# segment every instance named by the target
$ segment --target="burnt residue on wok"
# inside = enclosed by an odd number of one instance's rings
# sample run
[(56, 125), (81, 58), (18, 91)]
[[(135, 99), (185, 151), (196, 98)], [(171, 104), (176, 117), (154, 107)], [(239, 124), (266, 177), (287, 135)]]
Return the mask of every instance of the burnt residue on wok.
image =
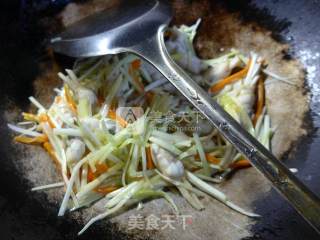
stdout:
[[(0, 90), (0, 97), (1, 129), (2, 137), (0, 151), (2, 166), (0, 172), (0, 179), (3, 185), (0, 191), (0, 229), (5, 239), (80, 239), (75, 234), (81, 226), (69, 218), (60, 219), (56, 217), (58, 204), (48, 204), (46, 194), (40, 193), (35, 196), (30, 194), (29, 190), (31, 186), (29, 182), (23, 178), (11, 161), (17, 153), (14, 148), (10, 146), (11, 138), (4, 123), (3, 114), (5, 109), (18, 107), (25, 110), (29, 105), (27, 98), (34, 93), (32, 80), (36, 79), (47, 67), (52, 68), (50, 56), (45, 50), (44, 40), (48, 33), (52, 34), (59, 29), (59, 22), (52, 17), (69, 1), (35, 1), (31, 5), (29, 1), (23, 0), (24, 6), (18, 1), (4, 1), (0, 3), (3, 14), (0, 20), (0, 25), (2, 32), (0, 62), (0, 75), (2, 83)], [(265, 215), (252, 229), (254, 235), (251, 239), (300, 239), (299, 236), (303, 236), (307, 239), (316, 239), (316, 235), (310, 228), (276, 193), (272, 192), (271, 194), (256, 202), (258, 213)], [(289, 20), (283, 20), (282, 16), (275, 18), (269, 13), (271, 8), (281, 1), (266, 1), (262, 9), (257, 1), (256, 5), (247, 1), (218, 1), (215, 12), (219, 13), (219, 8), (226, 9), (231, 12), (238, 13), (241, 20), (245, 23), (255, 22), (256, 31), (265, 28), (272, 31), (272, 37), (278, 41), (288, 41), (294, 44), (298, 43), (286, 37), (291, 27)], [(301, 164), (301, 159), (307, 156), (311, 142), (310, 138), (305, 137), (301, 140), (306, 147), (297, 147), (299, 152), (289, 164), (293, 166), (300, 166), (305, 163), (314, 166), (302, 169), (299, 175), (304, 180), (310, 175), (314, 176), (313, 181), (306, 182), (315, 190), (320, 190), (316, 185), (319, 174), (313, 170), (320, 165), (312, 162), (312, 156), (308, 155), (308, 160)], [(96, 239), (114, 238), (125, 239), (130, 237), (115, 230), (116, 226), (108, 225), (107, 229), (103, 224), (97, 224), (94, 229), (90, 229), (85, 236), (91, 236)], [(203, 14), (209, 14), (212, 8), (201, 4), (202, 1), (186, 1), (207, 9)], [(218, 31), (216, 37), (224, 40), (227, 45), (232, 45), (232, 40)], [(283, 59), (290, 60), (295, 56), (295, 52), (283, 51)], [(59, 63), (70, 64), (69, 59), (59, 57)], [(286, 16), (291, 20), (291, 14)], [(179, 5), (179, 0), (174, 2)], [(277, 213), (272, 212), (275, 208)], [(297, 51), (299, 47), (293, 49)]]

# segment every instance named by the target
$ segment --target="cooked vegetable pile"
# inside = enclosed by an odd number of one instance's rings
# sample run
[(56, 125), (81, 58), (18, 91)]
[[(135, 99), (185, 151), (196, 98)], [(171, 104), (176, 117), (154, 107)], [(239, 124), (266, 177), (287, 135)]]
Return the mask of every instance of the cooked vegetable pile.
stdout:
[[(24, 121), (8, 127), (21, 135), (14, 137), (15, 141), (27, 144), (38, 144), (47, 150), (61, 172), (63, 182), (37, 187), (32, 190), (41, 190), (56, 187), (65, 187), (65, 194), (59, 210), (59, 216), (63, 216), (67, 211), (89, 206), (97, 201), (105, 201), (105, 212), (91, 219), (78, 234), (82, 233), (95, 222), (148, 199), (165, 198), (175, 212), (180, 212), (168, 192), (174, 188), (197, 210), (205, 209), (200, 199), (207, 195), (216, 199), (239, 213), (253, 217), (258, 215), (246, 211), (233, 203), (225, 194), (215, 188), (213, 184), (219, 184), (232, 171), (250, 166), (250, 162), (229, 143), (192, 107), (159, 72), (142, 59), (132, 54), (122, 54), (77, 60), (72, 70), (66, 69), (65, 74), (58, 73), (64, 84), (61, 89), (54, 89), (56, 96), (51, 106), (46, 108), (33, 97), (29, 99), (38, 109), (37, 113), (23, 113)], [(247, 57), (235, 49), (216, 59), (202, 60), (197, 57), (193, 47), (193, 42), (199, 22), (192, 26), (174, 27), (168, 30), (166, 44), (168, 50), (172, 57), (192, 78), (212, 95), (242, 126), (259, 140), (268, 149), (273, 130), (265, 106), (264, 81), (266, 75), (272, 75), (266, 69), (266, 62), (254, 52)]]

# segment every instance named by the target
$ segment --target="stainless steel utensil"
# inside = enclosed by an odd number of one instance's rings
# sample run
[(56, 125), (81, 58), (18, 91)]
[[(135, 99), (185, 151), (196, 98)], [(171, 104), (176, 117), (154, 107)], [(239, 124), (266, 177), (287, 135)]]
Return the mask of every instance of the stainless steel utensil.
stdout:
[(138, 55), (145, 59), (160, 71), (194, 106), (243, 154), (248, 157), (254, 167), (260, 171), (272, 184), (310, 224), (320, 234), (320, 200), (302, 183), (270, 152), (251, 135), (247, 132), (227, 113), (200, 87), (179, 67), (172, 61), (164, 45), (163, 33), (171, 19), (171, 12), (170, 7), (165, 1), (153, 0), (125, 0), (115, 7), (89, 17), (77, 23), (51, 41), (54, 51), (74, 57), (88, 57), (126, 52), (130, 52)]

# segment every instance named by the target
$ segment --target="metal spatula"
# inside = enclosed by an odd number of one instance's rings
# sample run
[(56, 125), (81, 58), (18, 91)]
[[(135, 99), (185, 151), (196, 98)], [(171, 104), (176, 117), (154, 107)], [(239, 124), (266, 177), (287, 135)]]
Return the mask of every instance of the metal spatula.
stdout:
[(169, 5), (163, 1), (155, 0), (123, 0), (117, 7), (104, 11), (80, 21), (52, 40), (52, 45), (55, 51), (74, 57), (88, 57), (126, 52), (137, 54), (149, 62), (163, 74), (210, 122), (243, 154), (248, 158), (251, 162), (293, 206), (313, 227), (316, 231), (320, 232), (320, 200), (304, 185), (270, 152), (251, 135), (247, 132), (221, 107), (179, 67), (172, 61), (164, 45), (163, 33), (171, 19), (171, 11)]

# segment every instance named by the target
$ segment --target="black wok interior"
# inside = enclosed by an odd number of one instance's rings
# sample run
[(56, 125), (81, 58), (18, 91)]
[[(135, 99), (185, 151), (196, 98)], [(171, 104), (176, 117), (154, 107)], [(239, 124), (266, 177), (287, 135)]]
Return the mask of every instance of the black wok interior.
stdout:
[[(70, 1), (66, 0), (1, 0), (0, 5), (0, 120), (0, 131), (1, 135), (0, 146), (0, 239), (27, 239), (96, 239), (125, 239), (130, 238), (120, 233), (115, 235), (101, 224), (89, 229), (82, 237), (76, 237), (81, 226), (67, 218), (57, 218), (57, 204), (48, 204), (45, 208), (38, 202), (46, 200), (46, 195), (42, 193), (31, 193), (28, 181), (20, 176), (13, 163), (15, 154), (11, 144), (10, 135), (2, 114), (11, 102), (25, 110), (28, 105), (27, 97), (33, 94), (32, 82), (40, 72), (39, 63), (47, 60), (45, 49), (46, 38), (49, 32), (54, 32), (54, 26), (50, 29), (45, 28), (47, 22)], [(280, 0), (251, 1), (239, 0), (237, 1), (224, 1), (223, 6), (230, 11), (240, 11), (243, 21), (255, 21), (259, 24), (273, 31), (275, 39), (289, 43), (292, 51), (286, 56), (299, 58), (307, 66), (314, 66), (307, 76), (306, 87), (313, 91), (313, 95), (317, 96), (315, 84), (319, 83), (317, 76), (320, 72), (320, 57), (307, 58), (306, 53), (320, 52), (320, 1)], [(249, 239), (318, 239), (320, 238), (289, 205), (273, 190), (267, 197), (258, 200), (254, 203), (258, 213), (264, 217), (250, 229), (255, 235)], [(308, 136), (301, 139), (297, 144), (296, 154), (286, 161), (287, 166), (299, 168), (298, 177), (319, 196), (320, 188), (320, 160), (318, 156), (320, 152), (320, 115), (320, 106), (315, 97), (311, 104), (311, 113), (305, 118), (305, 123), (310, 130)], [(307, 73), (310, 68), (306, 67)]]

